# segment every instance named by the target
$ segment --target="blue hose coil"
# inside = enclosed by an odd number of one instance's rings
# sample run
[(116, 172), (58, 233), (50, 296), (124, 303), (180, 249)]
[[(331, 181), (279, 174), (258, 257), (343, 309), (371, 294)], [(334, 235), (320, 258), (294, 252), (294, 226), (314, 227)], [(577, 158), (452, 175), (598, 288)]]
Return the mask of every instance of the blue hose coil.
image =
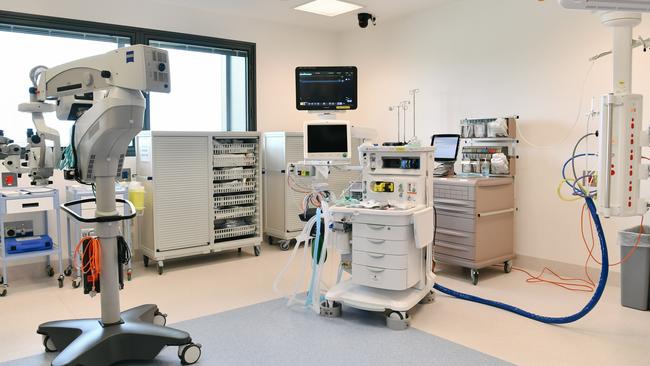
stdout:
[(585, 197), (585, 201), (594, 220), (598, 235), (602, 254), (602, 267), (599, 282), (595, 291), (592, 297), (582, 310), (572, 315), (563, 317), (553, 317), (543, 316), (532, 313), (511, 305), (455, 291), (447, 288), (436, 283), (434, 289), (451, 296), (461, 299), (487, 305), (501, 309), (541, 322), (549, 324), (565, 324), (577, 321), (589, 313), (596, 305), (603, 294), (608, 277), (609, 265), (606, 241), (600, 220), (594, 203), (592, 197)]

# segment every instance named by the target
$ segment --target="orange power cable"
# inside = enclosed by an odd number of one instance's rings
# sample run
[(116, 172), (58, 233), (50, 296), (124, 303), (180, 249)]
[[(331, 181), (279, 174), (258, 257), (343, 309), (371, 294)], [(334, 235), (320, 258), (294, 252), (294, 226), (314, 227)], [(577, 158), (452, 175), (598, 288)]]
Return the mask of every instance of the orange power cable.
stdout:
[[(101, 271), (101, 247), (100, 240), (95, 237), (83, 237), (75, 248), (74, 256), (75, 262), (75, 267), (84, 274), (88, 275), (93, 283), (93, 290), (95, 290), (95, 285), (99, 278)], [(78, 262), (81, 257), (81, 266)], [(87, 261), (83, 260), (87, 257)], [(86, 244), (84, 249), (84, 243)]]

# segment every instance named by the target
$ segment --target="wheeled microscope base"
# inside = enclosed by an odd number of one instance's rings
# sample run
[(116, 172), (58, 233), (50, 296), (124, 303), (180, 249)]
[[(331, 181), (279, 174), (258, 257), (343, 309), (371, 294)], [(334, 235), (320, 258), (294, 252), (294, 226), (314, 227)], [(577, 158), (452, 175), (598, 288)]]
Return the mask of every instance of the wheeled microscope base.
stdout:
[(200, 345), (193, 344), (190, 335), (186, 332), (154, 324), (154, 318), (161, 316), (156, 305), (150, 304), (140, 306), (121, 313), (122, 323), (110, 325), (103, 325), (99, 319), (86, 319), (57, 321), (45, 323), (39, 326), (37, 333), (43, 335), (44, 345), (47, 351), (54, 352), (58, 350), (63, 350), (52, 362), (52, 366), (97, 366), (110, 365), (119, 361), (134, 360), (153, 360), (165, 346), (179, 346), (178, 354), (183, 364), (192, 364), (198, 361), (201, 352)]

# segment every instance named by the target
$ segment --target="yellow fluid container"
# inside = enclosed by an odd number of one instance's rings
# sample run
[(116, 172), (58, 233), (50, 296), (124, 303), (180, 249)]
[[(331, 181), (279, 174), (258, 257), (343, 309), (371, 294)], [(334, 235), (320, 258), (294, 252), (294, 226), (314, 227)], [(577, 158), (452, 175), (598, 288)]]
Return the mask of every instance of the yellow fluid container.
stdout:
[(137, 182), (132, 182), (129, 186), (129, 202), (130, 200), (139, 212), (145, 208), (144, 204), (145, 200), (145, 191), (144, 186)]

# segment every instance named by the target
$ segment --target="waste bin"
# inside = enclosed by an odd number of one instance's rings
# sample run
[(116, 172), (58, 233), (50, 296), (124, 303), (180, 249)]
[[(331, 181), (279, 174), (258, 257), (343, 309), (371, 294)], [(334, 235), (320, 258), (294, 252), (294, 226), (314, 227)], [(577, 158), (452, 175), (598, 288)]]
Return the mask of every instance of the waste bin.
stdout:
[(640, 225), (632, 228), (620, 231), (618, 237), (621, 250), (621, 259), (625, 258), (630, 253), (641, 236), (638, 246), (635, 251), (626, 262), (622, 263), (621, 268), (621, 305), (640, 310), (646, 310), (650, 309), (650, 226), (643, 226), (643, 234), (639, 234), (640, 230)]

